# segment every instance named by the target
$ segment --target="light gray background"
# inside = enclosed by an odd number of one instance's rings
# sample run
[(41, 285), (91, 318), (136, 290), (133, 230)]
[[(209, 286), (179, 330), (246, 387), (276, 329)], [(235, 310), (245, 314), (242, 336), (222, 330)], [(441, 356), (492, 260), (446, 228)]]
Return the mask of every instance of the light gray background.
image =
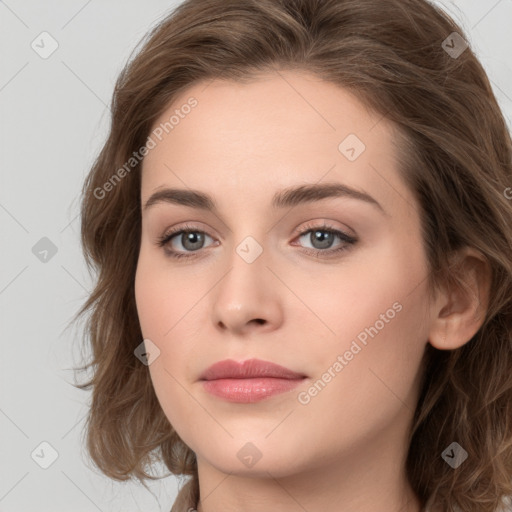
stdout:
[[(2, 332), (2, 354), (0, 358), (0, 512), (117, 511), (169, 511), (176, 495), (178, 480), (172, 476), (154, 483), (149, 482), (153, 495), (136, 483), (116, 483), (85, 465), (80, 438), (90, 393), (74, 389), (72, 368), (78, 360), (80, 328), (64, 330), (72, 316), (84, 301), (92, 284), (81, 255), (79, 241), (79, 194), (83, 180), (106, 136), (109, 120), (108, 106), (116, 77), (140, 38), (179, 2), (166, 0), (136, 1), (107, 0), (35, 1), (8, 0), (0, 3), (0, 36), (2, 52), (0, 71), (1, 168), (0, 195), (1, 256), (0, 271), (0, 304)], [(512, 36), (509, 23), (512, 18), (512, 0), (446, 0), (439, 2), (466, 30), (470, 43), (486, 69), (510, 127), (512, 107)], [(58, 50), (44, 60), (30, 46), (44, 30), (58, 42)], [(33, 254), (32, 248), (43, 237), (50, 238), (58, 252), (44, 263)], [(58, 452), (58, 457), (48, 469), (42, 469), (34, 460), (49, 460), (50, 450), (39, 446), (45, 440)]]

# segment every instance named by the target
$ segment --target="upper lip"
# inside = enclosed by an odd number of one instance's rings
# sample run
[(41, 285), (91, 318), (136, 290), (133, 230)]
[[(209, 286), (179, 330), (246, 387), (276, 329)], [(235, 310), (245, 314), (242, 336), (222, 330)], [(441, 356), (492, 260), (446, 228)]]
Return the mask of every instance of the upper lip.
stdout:
[(250, 359), (239, 363), (231, 359), (227, 359), (216, 363), (212, 365), (201, 374), (200, 380), (231, 379), (238, 379), (264, 377), (269, 377), (287, 379), (295, 379), (304, 378), (305, 375), (298, 373), (280, 365), (267, 361), (256, 359)]

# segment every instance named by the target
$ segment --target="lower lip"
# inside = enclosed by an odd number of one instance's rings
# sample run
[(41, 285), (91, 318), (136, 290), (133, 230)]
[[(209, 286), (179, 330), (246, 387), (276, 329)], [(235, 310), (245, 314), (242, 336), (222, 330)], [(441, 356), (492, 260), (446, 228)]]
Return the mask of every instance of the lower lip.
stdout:
[(231, 402), (244, 403), (253, 403), (275, 395), (281, 393), (291, 390), (301, 383), (305, 379), (259, 378), (249, 378), (247, 379), (222, 379), (203, 381), (204, 388), (211, 394), (227, 400)]

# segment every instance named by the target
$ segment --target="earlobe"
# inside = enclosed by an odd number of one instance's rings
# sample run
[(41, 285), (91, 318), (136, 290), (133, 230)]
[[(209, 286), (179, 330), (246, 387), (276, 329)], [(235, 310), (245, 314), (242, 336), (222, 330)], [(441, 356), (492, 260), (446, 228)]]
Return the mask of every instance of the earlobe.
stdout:
[(491, 267), (486, 257), (480, 252), (472, 248), (467, 247), (458, 251), (452, 273), (454, 280), (446, 284), (437, 300), (432, 306), (432, 321), (429, 336), (429, 341), (431, 345), (440, 350), (453, 350), (459, 348), (471, 340), (483, 324), (488, 306), (492, 272)]

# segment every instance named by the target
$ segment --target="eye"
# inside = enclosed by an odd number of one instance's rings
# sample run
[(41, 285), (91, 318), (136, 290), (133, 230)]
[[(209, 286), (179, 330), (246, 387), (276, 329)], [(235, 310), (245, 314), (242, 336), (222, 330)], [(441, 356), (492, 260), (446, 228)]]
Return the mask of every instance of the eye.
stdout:
[[(300, 233), (299, 240), (304, 238), (306, 242), (310, 242), (313, 246), (312, 250), (307, 247), (305, 252), (320, 257), (327, 257), (346, 251), (357, 242), (357, 239), (340, 230), (326, 224), (318, 226), (306, 226), (304, 230)], [(331, 248), (336, 238), (342, 242), (338, 247), (333, 249)]]
[[(311, 225), (306, 226), (299, 234), (298, 239), (305, 239), (315, 246), (312, 248), (305, 248), (304, 252), (318, 257), (329, 257), (347, 250), (358, 241), (357, 239), (335, 228), (324, 223), (325, 224), (315, 226)], [(157, 245), (164, 248), (167, 255), (172, 258), (192, 258), (204, 247), (205, 237), (213, 239), (204, 231), (192, 225), (187, 225), (174, 228), (169, 231), (157, 240)], [(343, 242), (336, 248), (332, 249), (333, 241), (337, 238)]]
[[(185, 253), (189, 252), (197, 252), (198, 250), (203, 248), (205, 237), (212, 238), (205, 232), (196, 228), (196, 227), (187, 225), (171, 230), (158, 239), (157, 245), (165, 248), (165, 252), (171, 257), (175, 258), (186, 257), (190, 257), (193, 256)], [(179, 248), (172, 247), (174, 238), (182, 248), (178, 247)]]

